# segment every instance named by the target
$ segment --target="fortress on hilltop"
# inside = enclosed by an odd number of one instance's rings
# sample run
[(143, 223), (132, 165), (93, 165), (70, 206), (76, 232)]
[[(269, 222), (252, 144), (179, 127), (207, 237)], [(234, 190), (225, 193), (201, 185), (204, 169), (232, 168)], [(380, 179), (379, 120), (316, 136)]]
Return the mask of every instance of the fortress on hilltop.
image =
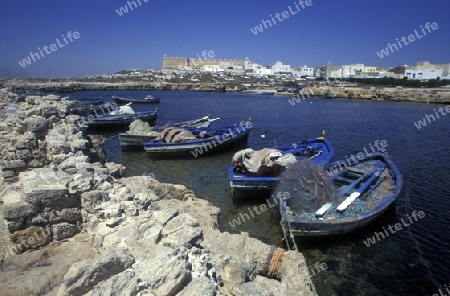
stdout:
[(209, 66), (217, 66), (221, 65), (223, 66), (227, 66), (244, 69), (246, 64), (246, 63), (250, 63), (248, 59), (208, 59), (201, 57), (196, 58), (180, 57), (169, 57), (165, 54), (163, 57), (163, 69), (170, 69), (191, 68), (195, 68), (202, 69)]

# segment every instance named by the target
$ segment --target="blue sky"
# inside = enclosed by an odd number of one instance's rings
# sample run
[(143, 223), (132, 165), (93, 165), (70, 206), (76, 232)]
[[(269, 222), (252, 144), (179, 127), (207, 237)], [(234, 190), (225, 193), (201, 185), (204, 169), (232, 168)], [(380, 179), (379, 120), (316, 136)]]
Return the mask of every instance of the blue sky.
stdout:
[[(203, 51), (213, 50), (217, 58), (248, 58), (252, 61), (266, 65), (272, 65), (279, 60), (294, 67), (303, 65), (318, 66), (329, 61), (337, 65), (356, 63), (377, 66), (411, 65), (422, 60), (428, 60), (433, 63), (450, 63), (450, 0), (382, 0), (372, 1), (350, 0), (337, 1), (325, 0), (313, 0), (310, 6), (256, 35), (249, 30), (278, 13), (288, 10), (288, 5), (295, 10), (295, 0), (272, 1), (266, 0), (195, 0), (191, 1), (143, 0), (134, 0), (138, 6), (119, 17), (116, 10), (128, 4), (126, 0), (64, 1), (48, 0), (26, 1), (3, 1), (0, 11), (0, 77), (74, 77), (116, 72), (125, 69), (145, 69), (162, 67), (162, 55), (195, 57)], [(381, 59), (376, 53), (397, 39), (412, 34), (427, 22), (436, 22), (440, 28)], [(81, 37), (50, 53), (23, 68), (17, 63), (44, 46), (49, 46), (58, 39), (64, 44), (62, 34), (78, 31)]]

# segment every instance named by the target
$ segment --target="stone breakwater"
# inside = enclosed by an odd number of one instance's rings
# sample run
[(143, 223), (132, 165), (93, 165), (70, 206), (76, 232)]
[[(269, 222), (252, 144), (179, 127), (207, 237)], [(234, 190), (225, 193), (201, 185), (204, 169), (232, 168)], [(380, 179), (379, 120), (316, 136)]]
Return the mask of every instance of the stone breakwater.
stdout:
[(198, 197), (184, 186), (162, 183), (148, 176), (124, 177), (125, 168), (121, 165), (107, 162), (101, 150), (101, 143), (91, 138), (79, 116), (66, 114), (70, 103), (61, 100), (58, 96), (30, 96), (16, 106), (17, 96), (3, 89), (0, 94), (1, 109), (6, 111), (0, 124), (1, 180), (0, 227), (0, 288), (3, 295), (236, 295), (313, 295), (308, 267), (301, 253), (277, 249), (274, 253), (270, 246), (250, 237), (247, 233), (235, 234), (223, 233), (218, 228), (220, 212), (218, 208)]

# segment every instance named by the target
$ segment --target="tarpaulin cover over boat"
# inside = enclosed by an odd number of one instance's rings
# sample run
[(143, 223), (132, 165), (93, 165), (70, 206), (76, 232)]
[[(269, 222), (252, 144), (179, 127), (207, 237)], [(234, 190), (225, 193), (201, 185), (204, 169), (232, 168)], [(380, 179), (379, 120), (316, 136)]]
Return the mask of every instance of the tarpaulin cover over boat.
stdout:
[(119, 109), (111, 111), (109, 114), (110, 115), (117, 115), (132, 114), (136, 114), (136, 112), (129, 106), (120, 106)]
[(170, 127), (172, 128), (167, 128), (162, 131), (155, 139), (155, 141), (159, 141), (162, 140), (167, 143), (175, 143), (197, 139), (197, 138), (191, 131), (184, 129), (180, 128), (176, 128)]
[(237, 152), (233, 157), (232, 162), (233, 166), (235, 167), (236, 173), (240, 173), (249, 176), (276, 176), (287, 166), (298, 161), (294, 155), (289, 153), (281, 155), (280, 150), (267, 148), (257, 151), (249, 148)]

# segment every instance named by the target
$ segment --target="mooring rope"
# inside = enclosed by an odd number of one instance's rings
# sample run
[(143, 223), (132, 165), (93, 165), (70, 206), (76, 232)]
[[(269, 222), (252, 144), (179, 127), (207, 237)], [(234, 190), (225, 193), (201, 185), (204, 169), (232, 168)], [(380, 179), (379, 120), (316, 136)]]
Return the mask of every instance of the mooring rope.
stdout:
[(272, 258), (270, 262), (269, 270), (267, 274), (268, 276), (272, 276), (278, 268), (278, 267), (281, 262), (281, 258), (285, 250), (281, 248), (277, 248), (274, 252)]

